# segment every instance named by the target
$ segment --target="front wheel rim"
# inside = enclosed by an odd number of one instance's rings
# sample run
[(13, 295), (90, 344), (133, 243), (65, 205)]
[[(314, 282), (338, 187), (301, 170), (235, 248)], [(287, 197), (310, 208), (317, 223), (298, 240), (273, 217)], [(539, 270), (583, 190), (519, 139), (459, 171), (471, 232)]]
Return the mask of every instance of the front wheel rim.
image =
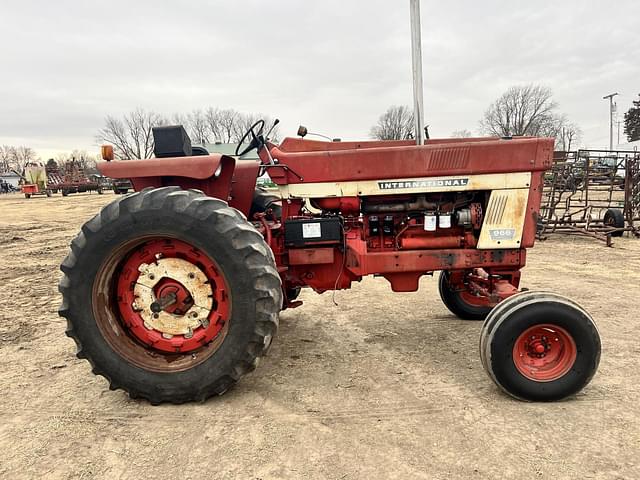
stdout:
[(554, 324), (539, 324), (526, 329), (516, 340), (513, 347), (513, 361), (516, 368), (521, 374), (530, 380), (538, 382), (549, 382), (561, 378), (571, 370), (575, 363), (577, 355), (577, 348), (573, 337), (563, 328)]

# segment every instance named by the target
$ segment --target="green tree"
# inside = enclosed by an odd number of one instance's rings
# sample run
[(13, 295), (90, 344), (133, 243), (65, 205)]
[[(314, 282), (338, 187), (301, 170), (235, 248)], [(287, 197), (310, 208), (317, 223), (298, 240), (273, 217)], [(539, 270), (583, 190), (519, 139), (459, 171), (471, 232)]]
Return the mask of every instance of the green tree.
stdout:
[(630, 142), (640, 140), (640, 99), (633, 102), (633, 106), (625, 114), (624, 121), (625, 125), (624, 132), (627, 136), (627, 140)]

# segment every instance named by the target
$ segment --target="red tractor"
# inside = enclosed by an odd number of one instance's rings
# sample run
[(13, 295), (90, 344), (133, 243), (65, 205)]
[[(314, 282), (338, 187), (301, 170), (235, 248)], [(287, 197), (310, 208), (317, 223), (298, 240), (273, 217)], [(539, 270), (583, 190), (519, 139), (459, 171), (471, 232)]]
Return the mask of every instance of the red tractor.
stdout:
[[(525, 264), (526, 250), (534, 245), (544, 174), (552, 163), (553, 140), (544, 138), (495, 138), (428, 140), (422, 145), (406, 141), (325, 142), (287, 137), (280, 145), (270, 142), (262, 120), (248, 130), (233, 156), (213, 154), (192, 146), (182, 126), (154, 129), (156, 159), (102, 162), (98, 168), (105, 177), (131, 179), (135, 192), (112, 201), (82, 227), (61, 267), (64, 274), (59, 287), (64, 300), (59, 313), (68, 319), (67, 334), (77, 342), (79, 358), (87, 358), (95, 373), (106, 377), (112, 389), (122, 389), (151, 403), (200, 401), (225, 392), (245, 374), (255, 368), (275, 337), (280, 309), (299, 307), (298, 294), (304, 286), (320, 292), (346, 288), (368, 274), (385, 277), (395, 292), (417, 291), (420, 277), (439, 271), (440, 298), (452, 313), (464, 320), (484, 320), (479, 349), (484, 368), (501, 389), (520, 400), (547, 401), (562, 399), (581, 390), (595, 374), (600, 359), (600, 338), (591, 316), (573, 301), (555, 294), (519, 291), (520, 271)], [(278, 188), (277, 194), (256, 188), (257, 178), (267, 173)], [(258, 149), (260, 161), (238, 160), (251, 149)], [(113, 160), (112, 148), (103, 147), (103, 158)]]

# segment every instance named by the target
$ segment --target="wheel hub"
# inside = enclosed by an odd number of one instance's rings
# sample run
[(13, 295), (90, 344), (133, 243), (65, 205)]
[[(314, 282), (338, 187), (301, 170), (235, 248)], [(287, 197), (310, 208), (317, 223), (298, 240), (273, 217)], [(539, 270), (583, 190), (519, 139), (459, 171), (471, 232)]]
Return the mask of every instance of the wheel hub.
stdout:
[[(133, 307), (143, 319), (144, 325), (147, 329), (160, 331), (167, 339), (174, 335), (192, 336), (194, 330), (200, 326), (206, 321), (213, 305), (212, 294), (212, 289), (205, 274), (197, 267), (186, 260), (178, 258), (161, 258), (154, 264), (141, 264), (138, 269), (140, 273), (134, 288), (135, 299)], [(166, 298), (170, 293), (181, 299), (180, 305), (192, 298), (191, 307), (181, 314), (175, 313), (177, 301), (172, 303), (168, 308), (172, 308), (173, 312), (169, 312), (166, 308), (158, 312), (154, 312), (151, 307), (160, 298)], [(166, 285), (159, 285), (164, 280)]]
[(531, 327), (524, 331), (515, 342), (513, 349), (513, 358), (514, 364), (520, 373), (531, 380), (543, 382), (556, 380), (566, 374), (574, 365), (577, 355), (577, 348), (571, 335), (561, 327), (551, 324), (543, 324)]
[(215, 263), (201, 252), (184, 242), (171, 239), (149, 241), (131, 252), (119, 272), (117, 284), (118, 304), (123, 322), (134, 338), (148, 346), (164, 352), (183, 353), (195, 350), (207, 344), (216, 337), (226, 322), (229, 312), (229, 301), (225, 282)]

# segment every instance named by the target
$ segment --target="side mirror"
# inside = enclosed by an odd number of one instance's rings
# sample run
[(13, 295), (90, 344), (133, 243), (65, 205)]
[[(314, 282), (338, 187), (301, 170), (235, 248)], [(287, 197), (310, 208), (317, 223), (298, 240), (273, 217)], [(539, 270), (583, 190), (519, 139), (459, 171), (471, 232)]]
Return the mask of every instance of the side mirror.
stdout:
[(299, 126), (297, 133), (297, 135), (303, 138), (307, 135), (308, 131), (307, 128), (301, 125), (302, 126)]

